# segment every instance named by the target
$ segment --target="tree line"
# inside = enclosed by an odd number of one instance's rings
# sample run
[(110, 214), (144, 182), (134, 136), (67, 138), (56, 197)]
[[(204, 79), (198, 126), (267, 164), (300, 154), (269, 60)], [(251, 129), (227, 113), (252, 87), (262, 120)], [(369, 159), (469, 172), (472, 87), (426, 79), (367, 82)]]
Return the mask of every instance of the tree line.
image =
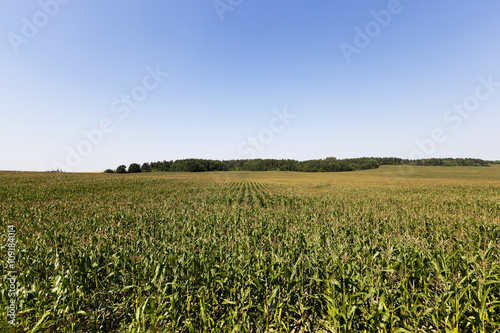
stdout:
[(465, 158), (434, 158), (428, 159), (412, 160), (390, 157), (355, 158), (347, 159), (338, 159), (334, 157), (329, 157), (324, 159), (316, 159), (303, 161), (299, 161), (291, 159), (250, 159), (228, 160), (190, 159), (173, 160), (167, 161), (147, 162), (142, 164), (132, 163), (128, 168), (124, 165), (120, 165), (116, 170), (108, 169), (104, 172), (111, 173), (168, 172), (194, 172), (217, 171), (287, 171), (310, 172), (337, 172), (376, 169), (381, 165), (404, 165), (431, 166), (489, 166), (490, 162), (479, 159)]
[(375, 158), (380, 165), (399, 165), (403, 164), (407, 165), (426, 166), (478, 166), (487, 167), (494, 162), (491, 161), (486, 161), (481, 159), (467, 158), (434, 158), (414, 160), (395, 158)]

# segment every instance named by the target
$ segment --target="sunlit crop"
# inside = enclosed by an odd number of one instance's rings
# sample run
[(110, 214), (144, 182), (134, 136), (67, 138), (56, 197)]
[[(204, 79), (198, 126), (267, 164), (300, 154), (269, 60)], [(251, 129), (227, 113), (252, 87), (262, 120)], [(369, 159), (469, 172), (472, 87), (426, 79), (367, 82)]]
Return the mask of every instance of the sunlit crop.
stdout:
[[(0, 173), (1, 263), (5, 268), (7, 224), (17, 225), (18, 306), (16, 330), (39, 332), (411, 332), (495, 332), (500, 326), (500, 168), (416, 168), (410, 178), (391, 178), (386, 174), (397, 170), (390, 166), (374, 170), (346, 174), (307, 174), (280, 172), (244, 172), (189, 174), (152, 173), (145, 175), (21, 173)], [(7, 330), (10, 326), (4, 322), (7, 299), (5, 282), (0, 288), (1, 325)], [(438, 170), (438, 176), (430, 176), (430, 170)]]

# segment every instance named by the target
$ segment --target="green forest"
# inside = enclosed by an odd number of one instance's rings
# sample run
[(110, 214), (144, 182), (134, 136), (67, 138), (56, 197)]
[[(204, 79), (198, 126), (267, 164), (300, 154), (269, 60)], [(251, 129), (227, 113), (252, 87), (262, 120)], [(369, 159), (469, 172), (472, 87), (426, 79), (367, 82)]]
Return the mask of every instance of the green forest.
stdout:
[(230, 160), (190, 159), (172, 160), (168, 161), (146, 162), (141, 164), (135, 163), (130, 164), (128, 168), (124, 165), (120, 165), (116, 170), (108, 169), (104, 172), (111, 173), (168, 172), (194, 172), (217, 171), (287, 171), (310, 172), (337, 172), (376, 169), (381, 165), (406, 165), (429, 166), (481, 166), (486, 167), (498, 161), (485, 161), (480, 159), (466, 158), (434, 158), (428, 159), (412, 160), (390, 157), (353, 158), (349, 159), (338, 159), (334, 157), (330, 157), (323, 159), (319, 159), (300, 161), (289, 159), (246, 159)]

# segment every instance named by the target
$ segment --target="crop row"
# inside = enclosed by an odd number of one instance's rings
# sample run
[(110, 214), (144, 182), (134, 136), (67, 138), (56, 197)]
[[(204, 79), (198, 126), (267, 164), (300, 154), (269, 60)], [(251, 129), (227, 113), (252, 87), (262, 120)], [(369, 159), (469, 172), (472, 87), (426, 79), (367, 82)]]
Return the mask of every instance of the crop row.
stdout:
[[(253, 179), (214, 179), (103, 175), (6, 174), (1, 177), (0, 208), (3, 231), (9, 223), (17, 226), (18, 303), (17, 326), (35, 331), (116, 332), (209, 332), (218, 331), (267, 332), (276, 331), (381, 332), (492, 332), (499, 329), (500, 319), (500, 204), (500, 190), (495, 186), (361, 187), (337, 187), (322, 184), (263, 182)], [(8, 301), (5, 282), (0, 289), (0, 305), (3, 314)], [(1, 265), (5, 268), (5, 256), (1, 256)], [(0, 241), (5, 244), (5, 232)]]

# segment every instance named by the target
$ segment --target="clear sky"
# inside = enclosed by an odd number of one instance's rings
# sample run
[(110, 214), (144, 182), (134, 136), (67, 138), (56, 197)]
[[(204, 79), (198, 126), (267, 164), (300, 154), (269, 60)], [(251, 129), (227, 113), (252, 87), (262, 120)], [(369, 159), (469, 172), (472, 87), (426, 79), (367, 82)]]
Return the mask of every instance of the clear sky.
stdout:
[(2, 0), (0, 4), (0, 170), (31, 170), (98, 171), (129, 163), (188, 158), (235, 159), (246, 158), (289, 158), (301, 160), (333, 156), (340, 158), (372, 156), (419, 157), (472, 157), (500, 160), (500, 36), (500, 1), (402, 1), (166, 0), (133, 1), (61, 0)]

